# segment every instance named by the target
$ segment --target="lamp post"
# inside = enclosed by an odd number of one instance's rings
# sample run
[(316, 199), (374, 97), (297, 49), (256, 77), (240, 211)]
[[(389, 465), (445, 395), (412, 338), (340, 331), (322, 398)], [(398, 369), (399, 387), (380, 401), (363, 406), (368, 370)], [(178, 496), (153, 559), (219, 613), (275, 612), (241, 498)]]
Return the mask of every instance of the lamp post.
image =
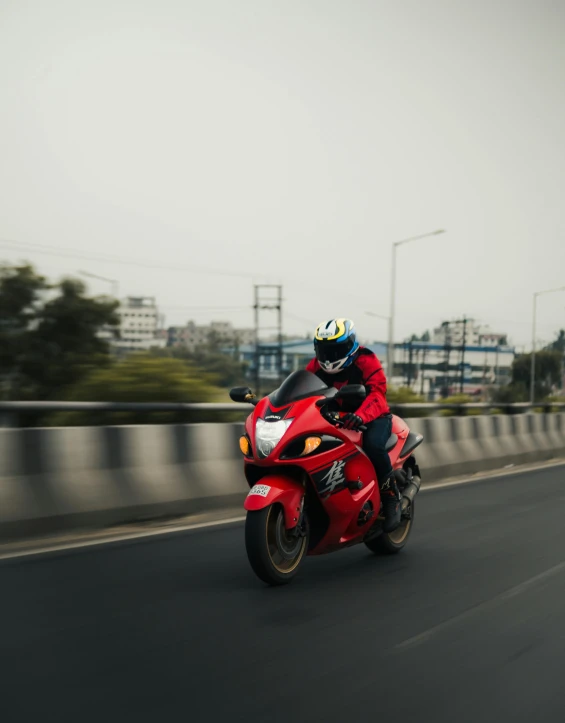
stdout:
[(394, 326), (395, 304), (396, 272), (396, 251), (398, 246), (414, 241), (445, 233), (445, 229), (439, 229), (432, 232), (419, 235), (394, 242), (392, 246), (392, 266), (391, 293), (390, 306), (388, 343), (387, 354), (387, 375), (390, 381), (393, 376), (394, 352)]
[(112, 294), (114, 298), (118, 299), (119, 287), (118, 281), (116, 280), (94, 274), (80, 269), (78, 273), (84, 276), (104, 281), (111, 284)]
[(532, 347), (531, 368), (530, 391), (530, 403), (534, 405), (535, 397), (535, 385), (536, 339), (537, 307), (537, 298), (542, 295), (565, 291), (565, 286), (563, 287), (555, 288), (533, 293), (533, 309), (532, 332)]

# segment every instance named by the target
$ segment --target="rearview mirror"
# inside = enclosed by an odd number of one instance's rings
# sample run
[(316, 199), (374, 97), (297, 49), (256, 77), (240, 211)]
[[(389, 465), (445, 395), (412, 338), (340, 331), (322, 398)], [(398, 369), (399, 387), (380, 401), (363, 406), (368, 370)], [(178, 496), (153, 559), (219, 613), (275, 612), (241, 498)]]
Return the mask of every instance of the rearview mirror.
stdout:
[(254, 403), (255, 399), (254, 395), (252, 391), (249, 387), (235, 387), (230, 390), (229, 395), (232, 401), (242, 403)]
[(345, 402), (360, 403), (366, 398), (366, 390), (364, 386), (360, 384), (347, 384), (340, 388), (336, 396), (336, 398)]

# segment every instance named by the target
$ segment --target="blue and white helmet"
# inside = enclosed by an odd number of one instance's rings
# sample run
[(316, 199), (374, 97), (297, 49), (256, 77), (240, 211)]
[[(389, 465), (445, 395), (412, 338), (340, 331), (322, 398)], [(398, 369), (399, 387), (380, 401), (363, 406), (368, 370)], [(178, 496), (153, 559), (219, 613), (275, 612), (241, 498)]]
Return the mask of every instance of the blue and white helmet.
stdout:
[(316, 356), (321, 368), (327, 373), (334, 374), (349, 366), (353, 361), (359, 347), (353, 322), (349, 319), (339, 318), (320, 323), (315, 332), (314, 344)]

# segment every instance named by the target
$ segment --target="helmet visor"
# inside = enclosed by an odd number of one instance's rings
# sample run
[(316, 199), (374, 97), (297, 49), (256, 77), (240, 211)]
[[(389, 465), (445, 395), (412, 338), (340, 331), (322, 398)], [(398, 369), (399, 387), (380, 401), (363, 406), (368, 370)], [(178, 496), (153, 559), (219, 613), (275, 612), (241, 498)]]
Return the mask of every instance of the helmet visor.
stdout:
[(317, 358), (320, 363), (326, 363), (324, 362), (334, 363), (342, 359), (346, 358), (353, 348), (355, 344), (355, 341), (352, 337), (342, 342), (326, 341), (315, 341), (315, 349)]

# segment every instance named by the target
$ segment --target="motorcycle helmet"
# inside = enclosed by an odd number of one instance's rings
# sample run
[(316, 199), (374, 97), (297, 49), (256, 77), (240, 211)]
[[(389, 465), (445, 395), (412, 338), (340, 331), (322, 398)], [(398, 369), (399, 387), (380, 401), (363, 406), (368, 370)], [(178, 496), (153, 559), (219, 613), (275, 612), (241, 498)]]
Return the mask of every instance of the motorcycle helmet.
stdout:
[(335, 374), (346, 368), (352, 363), (359, 348), (353, 321), (349, 319), (340, 318), (330, 320), (322, 323), (318, 326), (315, 333), (314, 344), (316, 356), (322, 370), (331, 374)]

